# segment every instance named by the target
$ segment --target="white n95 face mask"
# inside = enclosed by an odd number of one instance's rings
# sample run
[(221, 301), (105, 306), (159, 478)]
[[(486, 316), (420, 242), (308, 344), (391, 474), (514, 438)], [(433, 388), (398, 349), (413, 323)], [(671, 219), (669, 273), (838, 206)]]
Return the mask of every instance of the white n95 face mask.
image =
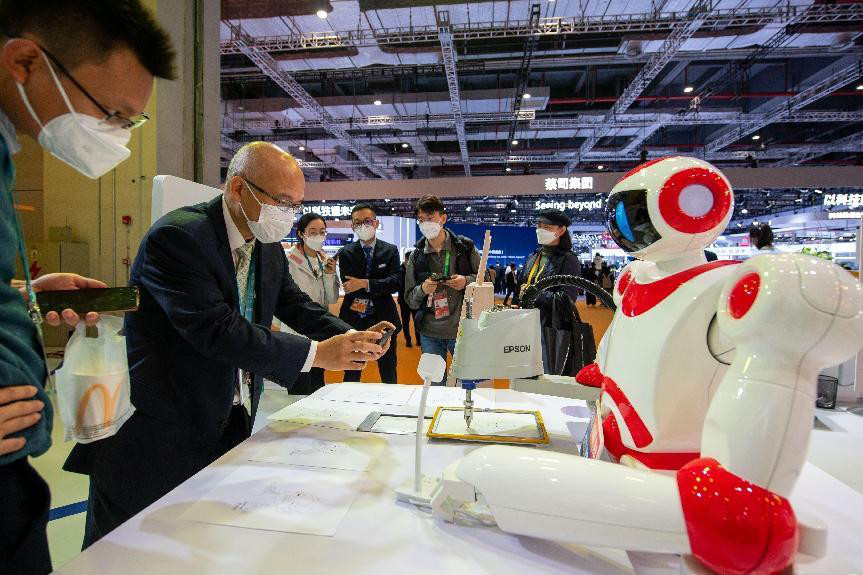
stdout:
[(261, 207), (259, 216), (257, 221), (253, 221), (246, 215), (241, 202), (240, 205), (241, 210), (253, 235), (262, 243), (272, 243), (280, 241), (289, 234), (294, 222), (295, 214), (293, 209), (286, 210), (282, 210), (278, 207), (273, 205), (263, 204), (256, 198), (250, 186), (244, 181), (252, 197)]
[(443, 226), (439, 223), (431, 221), (427, 221), (419, 224), (419, 227), (421, 232), (427, 240), (435, 239), (440, 233)]
[(363, 241), (369, 241), (375, 237), (376, 231), (374, 227), (369, 225), (363, 225), (354, 230), (358, 238)]
[(320, 251), (322, 248), (325, 240), (325, 236), (321, 235), (308, 235), (303, 238), (304, 244), (314, 251)]
[(541, 228), (537, 228), (536, 232), (538, 243), (542, 245), (548, 245), (555, 240), (557, 236), (554, 232)]
[(130, 130), (110, 125), (97, 118), (84, 114), (76, 113), (50, 62), (42, 53), (55, 84), (69, 112), (52, 119), (44, 126), (36, 114), (21, 83), (16, 84), (23, 103), (34, 120), (41, 128), (38, 138), (39, 144), (53, 155), (86, 176), (94, 179), (100, 177), (128, 158), (131, 152), (126, 146), (131, 136)]

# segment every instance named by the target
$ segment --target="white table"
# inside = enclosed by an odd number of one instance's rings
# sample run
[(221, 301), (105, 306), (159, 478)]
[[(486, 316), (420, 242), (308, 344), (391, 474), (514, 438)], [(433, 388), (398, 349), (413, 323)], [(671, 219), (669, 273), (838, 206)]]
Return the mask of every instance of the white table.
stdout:
[[(58, 571), (64, 574), (117, 573), (152, 575), (230, 573), (365, 574), (374, 575), (486, 573), (503, 574), (616, 574), (633, 573), (625, 551), (589, 548), (505, 534), (494, 528), (470, 527), (445, 523), (409, 505), (397, 503), (394, 489), (412, 476), (414, 436), (375, 434), (389, 445), (368, 474), (374, 487), (358, 494), (334, 538), (246, 529), (192, 522), (177, 518), (192, 504), (248, 459), (248, 455), (266, 441), (273, 441), (276, 435), (268, 426), (104, 538)], [(817, 562), (797, 565), (797, 572), (830, 575), (863, 572), (863, 496), (812, 465), (807, 463), (792, 499), (796, 512), (815, 516), (830, 525), (829, 556)], [(496, 407), (540, 409), (552, 440), (550, 446), (538, 448), (575, 453), (586, 424), (560, 411), (565, 406), (584, 405), (581, 401), (501, 390), (495, 392)], [(424, 459), (424, 472), (431, 476), (478, 445), (449, 442), (427, 442)], [(329, 386), (315, 392), (314, 397), (326, 396)], [(388, 411), (369, 404), (369, 411)], [(578, 487), (573, 485), (573, 497), (578, 497)]]

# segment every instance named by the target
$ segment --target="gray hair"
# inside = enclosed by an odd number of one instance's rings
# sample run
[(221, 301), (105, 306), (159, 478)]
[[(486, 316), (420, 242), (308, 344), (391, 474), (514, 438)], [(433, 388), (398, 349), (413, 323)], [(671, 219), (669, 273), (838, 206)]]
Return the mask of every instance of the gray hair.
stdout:
[(278, 152), (296, 162), (296, 160), (291, 155), (272, 143), (260, 141), (254, 141), (243, 145), (235, 154), (231, 160), (226, 175), (225, 186), (229, 185), (232, 178), (236, 176), (241, 176), (248, 175), (254, 178), (256, 169), (256, 161), (260, 155), (270, 152)]

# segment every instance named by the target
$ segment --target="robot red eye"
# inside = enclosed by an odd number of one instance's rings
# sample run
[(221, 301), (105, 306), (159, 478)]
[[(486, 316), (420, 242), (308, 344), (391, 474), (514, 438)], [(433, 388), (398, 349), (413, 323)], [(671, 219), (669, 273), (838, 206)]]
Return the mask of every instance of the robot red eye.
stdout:
[(707, 232), (717, 227), (729, 214), (732, 204), (732, 192), (727, 182), (716, 172), (698, 166), (676, 172), (662, 185), (658, 200), (660, 213), (667, 224), (677, 231), (689, 234), (695, 234)]

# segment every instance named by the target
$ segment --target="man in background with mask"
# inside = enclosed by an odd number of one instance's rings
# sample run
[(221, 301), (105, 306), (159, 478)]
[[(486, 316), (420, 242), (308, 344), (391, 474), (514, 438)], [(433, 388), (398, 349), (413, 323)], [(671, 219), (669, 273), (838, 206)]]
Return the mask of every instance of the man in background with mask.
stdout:
[[(305, 179), (294, 158), (273, 144), (255, 141), (240, 148), (229, 165), (223, 194), (206, 203), (174, 210), (158, 220), (143, 239), (131, 270), (130, 283), (141, 288), (140, 310), (126, 316), (125, 325), (131, 384), (131, 399), (136, 411), (115, 436), (92, 443), (76, 445), (63, 468), (90, 476), (90, 493), (84, 543), (87, 547), (250, 436), (265, 377), (290, 388), (298, 374), (314, 367), (333, 370), (360, 369), (386, 352), (377, 342), (388, 323), (371, 326), (372, 331), (357, 332), (314, 302), (294, 284), (280, 240), (289, 233), (304, 196)], [(297, 333), (275, 332), (270, 329), (273, 315)]]
[[(416, 203), (415, 214), (423, 238), (419, 240), (407, 263), (405, 274), (405, 297), (410, 307), (416, 311), (415, 324), (419, 331), (423, 353), (433, 353), (447, 360), (447, 353), (453, 354), (464, 297), (465, 286), (476, 280), (480, 259), (480, 255), (471, 239), (457, 235), (444, 228), (447, 218), (444, 205), (440, 199), (434, 196), (424, 196)], [(441, 380), (432, 385), (443, 385)]]
[[(352, 229), (359, 239), (339, 250), (339, 268), (345, 295), (338, 316), (355, 329), (363, 330), (381, 321), (389, 322), (401, 328), (397, 308), (392, 296), (399, 291), (401, 272), (397, 246), (376, 238), (376, 232), (379, 226), (374, 209), (369, 204), (358, 204), (351, 209)], [(397, 359), (396, 346), (392, 345), (387, 353), (378, 360), (380, 380), (385, 383), (397, 384)], [(360, 382), (361, 371), (357, 370), (345, 371), (344, 381)], [(395, 341), (395, 332), (389, 341)]]
[[(3, 0), (0, 4), (0, 501), (0, 573), (49, 573), (52, 569), (46, 535), (49, 501), (48, 487), (27, 461), (28, 456), (39, 456), (51, 446), (52, 407), (42, 387), (47, 373), (38, 332), (38, 291), (106, 287), (104, 283), (71, 274), (51, 274), (13, 286), (16, 257), (27, 275), (29, 268), (23, 235), (14, 209), (12, 156), (20, 149), (15, 132), (32, 136), (45, 149), (86, 176), (96, 179), (130, 156), (126, 147), (131, 130), (147, 119), (142, 113), (149, 99), (155, 77), (173, 78), (173, 54), (167, 35), (137, 0)], [(62, 319), (71, 326), (78, 322), (78, 315), (65, 309)], [(60, 325), (58, 314), (50, 313), (45, 318), (51, 325)], [(93, 312), (85, 318), (90, 325), (98, 319)], [(25, 301), (31, 306), (29, 317)]]

